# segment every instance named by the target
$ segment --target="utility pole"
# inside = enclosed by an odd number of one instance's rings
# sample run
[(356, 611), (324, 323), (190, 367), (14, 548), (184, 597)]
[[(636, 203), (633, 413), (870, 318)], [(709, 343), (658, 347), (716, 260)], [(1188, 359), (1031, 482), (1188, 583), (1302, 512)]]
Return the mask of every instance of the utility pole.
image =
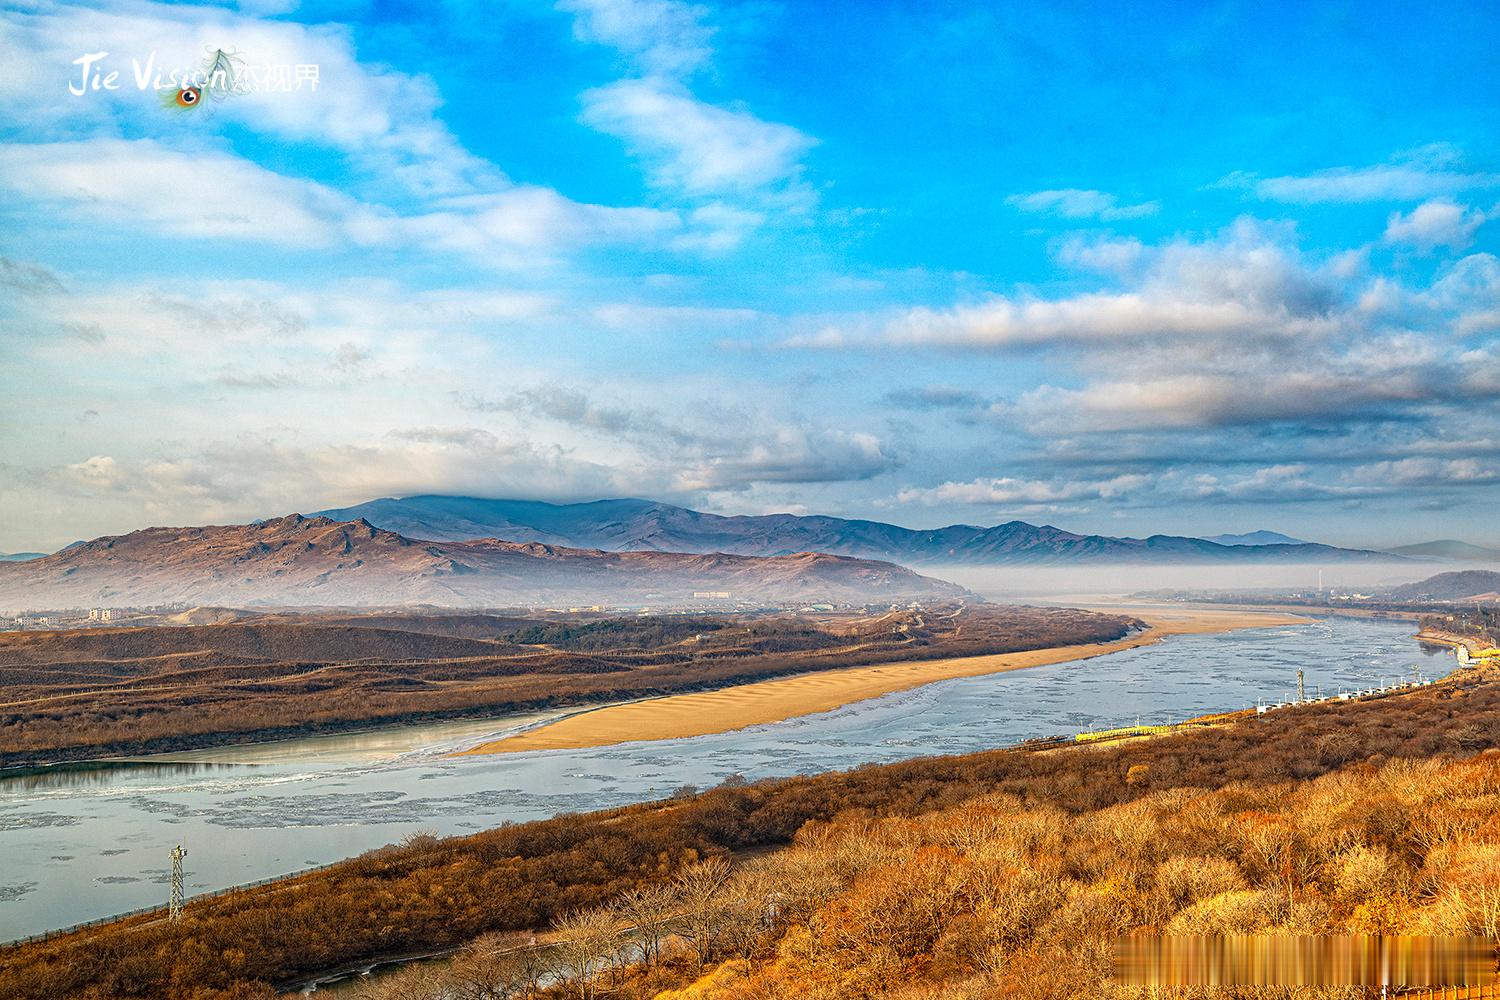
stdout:
[(184, 880), (182, 862), (187, 853), (179, 843), (171, 852), (172, 863), (169, 904), (169, 920), (175, 922), (181, 919), (184, 902)]

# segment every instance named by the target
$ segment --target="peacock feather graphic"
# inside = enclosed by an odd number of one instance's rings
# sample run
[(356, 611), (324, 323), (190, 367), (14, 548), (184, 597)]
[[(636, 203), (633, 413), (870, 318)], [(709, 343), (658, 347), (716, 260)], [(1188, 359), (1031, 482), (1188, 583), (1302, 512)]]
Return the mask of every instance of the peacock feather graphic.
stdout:
[(229, 96), (247, 92), (248, 86), (243, 70), (243, 61), (231, 50), (215, 48), (208, 51), (200, 71), (175, 89), (162, 93), (162, 104), (171, 111), (188, 111), (201, 107), (206, 99), (221, 102)]

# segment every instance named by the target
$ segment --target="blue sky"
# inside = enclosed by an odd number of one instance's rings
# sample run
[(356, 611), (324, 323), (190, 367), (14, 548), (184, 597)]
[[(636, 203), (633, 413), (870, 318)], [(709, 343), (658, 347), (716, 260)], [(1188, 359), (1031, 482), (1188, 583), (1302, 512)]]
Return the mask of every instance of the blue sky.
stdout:
[[(917, 526), (1018, 518), (1113, 534), (1212, 533), (1267, 527), (1344, 544), (1385, 545), (1447, 536), (1500, 544), (1500, 12), (1486, 3), (1377, 4), (698, 4), (659, 0), (420, 4), (259, 0), (226, 7), (113, 0), (95, 5), (21, 0), (0, 14), (0, 551), (46, 547), (150, 524), (224, 522), (418, 491), (557, 499), (644, 495), (723, 512), (797, 511), (872, 517)], [(317, 65), (318, 89), (235, 93), (182, 112), (135, 84), (134, 63), (194, 67), (212, 47), (232, 50), (242, 67)], [(82, 55), (99, 52), (118, 89), (80, 89)]]

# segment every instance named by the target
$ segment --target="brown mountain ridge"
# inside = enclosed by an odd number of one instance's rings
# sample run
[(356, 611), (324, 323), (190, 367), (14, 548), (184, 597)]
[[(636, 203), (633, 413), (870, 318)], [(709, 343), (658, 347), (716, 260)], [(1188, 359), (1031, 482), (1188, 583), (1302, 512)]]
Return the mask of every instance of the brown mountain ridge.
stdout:
[(613, 552), (489, 538), (459, 541), (426, 541), (379, 528), (362, 519), (345, 521), (294, 514), (248, 525), (152, 528), (80, 543), (44, 558), (0, 565), (0, 608), (11, 611), (103, 605), (138, 606), (181, 602), (194, 605), (367, 607), (424, 604), (450, 607), (579, 604), (675, 604), (692, 601), (694, 592), (728, 592), (734, 602), (773, 604), (818, 601), (846, 604), (964, 597), (964, 589), (890, 563), (810, 552), (770, 557), (642, 551)]

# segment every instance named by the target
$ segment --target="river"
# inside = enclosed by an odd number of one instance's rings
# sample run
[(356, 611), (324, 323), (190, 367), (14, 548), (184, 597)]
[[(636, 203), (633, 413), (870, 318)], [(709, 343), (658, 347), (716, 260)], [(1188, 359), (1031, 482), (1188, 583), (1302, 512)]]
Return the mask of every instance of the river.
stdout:
[(1291, 698), (1302, 666), (1309, 695), (1409, 679), (1415, 665), (1436, 676), (1451, 670), (1451, 659), (1426, 660), (1409, 623), (1332, 618), (1294, 626), (1186, 636), (1083, 661), (942, 682), (809, 716), (727, 734), (582, 750), (455, 758), (446, 752), (536, 722), (541, 716), (397, 729), (142, 759), (128, 766), (0, 779), (0, 941), (165, 901), (171, 846), (184, 845), (189, 895), (339, 860), (422, 831), (453, 835), (519, 821), (664, 797), (683, 785), (708, 787), (735, 773), (753, 779), (996, 747), (1031, 737), (1142, 722), (1153, 723)]

